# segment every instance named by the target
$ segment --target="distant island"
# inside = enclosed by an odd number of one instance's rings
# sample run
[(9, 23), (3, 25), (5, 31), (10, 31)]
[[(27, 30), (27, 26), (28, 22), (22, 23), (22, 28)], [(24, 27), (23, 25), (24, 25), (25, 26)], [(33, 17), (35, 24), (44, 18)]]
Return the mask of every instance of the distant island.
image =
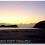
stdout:
[(0, 27), (19, 27), (16, 25), (0, 25)]
[(24, 24), (14, 24), (4, 23), (0, 23), (0, 27), (12, 27), (16, 28), (14, 27), (18, 28), (16, 27), (21, 28), (32, 28), (36, 23)]

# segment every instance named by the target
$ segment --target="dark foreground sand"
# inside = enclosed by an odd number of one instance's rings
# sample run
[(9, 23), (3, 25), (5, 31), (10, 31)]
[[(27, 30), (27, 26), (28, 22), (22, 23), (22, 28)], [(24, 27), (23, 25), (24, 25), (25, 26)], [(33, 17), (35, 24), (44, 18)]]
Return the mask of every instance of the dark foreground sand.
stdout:
[(30, 40), (30, 43), (45, 43), (45, 29), (8, 29), (6, 30), (0, 30), (0, 40)]

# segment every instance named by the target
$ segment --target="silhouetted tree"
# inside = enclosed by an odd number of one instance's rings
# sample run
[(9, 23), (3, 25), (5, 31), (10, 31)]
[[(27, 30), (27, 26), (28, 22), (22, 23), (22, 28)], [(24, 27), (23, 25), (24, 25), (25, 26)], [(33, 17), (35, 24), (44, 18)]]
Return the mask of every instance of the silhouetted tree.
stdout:
[(45, 20), (43, 21), (41, 21), (37, 23), (34, 27), (35, 28), (45, 28)]

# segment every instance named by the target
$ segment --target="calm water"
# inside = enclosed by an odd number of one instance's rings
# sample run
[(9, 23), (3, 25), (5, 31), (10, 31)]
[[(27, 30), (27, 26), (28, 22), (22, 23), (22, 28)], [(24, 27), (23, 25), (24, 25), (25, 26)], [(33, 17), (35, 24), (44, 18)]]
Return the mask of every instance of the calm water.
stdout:
[(7, 27), (0, 27), (0, 31), (2, 29), (40, 29), (38, 28), (19, 28)]

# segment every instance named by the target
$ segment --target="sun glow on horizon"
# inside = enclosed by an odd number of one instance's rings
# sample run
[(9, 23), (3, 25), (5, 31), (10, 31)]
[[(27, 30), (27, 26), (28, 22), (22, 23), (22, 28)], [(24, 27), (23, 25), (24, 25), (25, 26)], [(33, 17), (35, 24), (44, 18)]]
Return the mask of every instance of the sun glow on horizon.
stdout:
[[(37, 22), (41, 20), (35, 19), (38, 17), (34, 17), (22, 16), (17, 16), (13, 15), (15, 16), (11, 15), (7, 15), (9, 16), (5, 15), (5, 16), (4, 15), (0, 16), (0, 22), (13, 24), (21, 24), (19, 23), (25, 24), (36, 23)], [(38, 21), (37, 21), (37, 20), (38, 20)]]
[(25, 24), (36, 23), (40, 21), (45, 20), (45, 13), (44, 8), (45, 10), (44, 6), (45, 6), (43, 3), (45, 2), (21, 2), (23, 3), (19, 2), (7, 2), (3, 1), (5, 2), (0, 2), (0, 23), (4, 23), (17, 24), (21, 24), (19, 23)]

